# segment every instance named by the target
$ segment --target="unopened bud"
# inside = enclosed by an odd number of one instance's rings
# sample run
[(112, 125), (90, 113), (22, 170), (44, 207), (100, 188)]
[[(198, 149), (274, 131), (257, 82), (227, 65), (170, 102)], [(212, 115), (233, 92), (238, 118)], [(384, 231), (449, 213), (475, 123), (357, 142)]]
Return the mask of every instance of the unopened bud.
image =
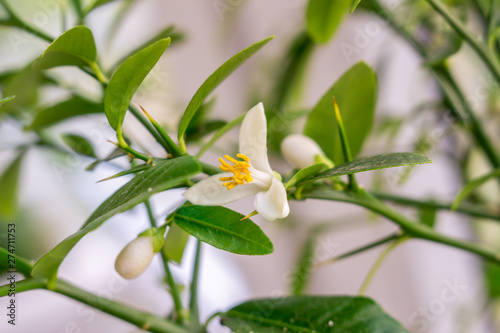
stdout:
[(302, 169), (318, 163), (318, 160), (325, 161), (329, 161), (320, 147), (314, 140), (307, 136), (300, 134), (293, 134), (286, 137), (281, 144), (281, 151), (283, 156), (290, 164), (299, 169)]
[(139, 236), (124, 247), (116, 259), (115, 266), (116, 271), (123, 277), (127, 279), (131, 279), (135, 278), (144, 272), (151, 262), (155, 253), (153, 243), (153, 237), (149, 236)]

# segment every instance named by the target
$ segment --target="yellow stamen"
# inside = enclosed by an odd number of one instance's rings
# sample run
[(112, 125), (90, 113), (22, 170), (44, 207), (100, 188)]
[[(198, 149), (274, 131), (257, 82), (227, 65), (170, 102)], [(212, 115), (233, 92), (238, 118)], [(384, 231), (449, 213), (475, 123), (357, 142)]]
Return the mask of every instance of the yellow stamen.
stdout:
[(222, 177), (218, 179), (223, 182), (223, 186), (227, 187), (228, 191), (232, 189), (238, 185), (244, 185), (245, 183), (249, 183), (253, 181), (253, 178), (251, 177), (251, 173), (248, 169), (250, 166), (250, 159), (246, 155), (242, 154), (236, 154), (237, 157), (244, 161), (237, 160), (228, 155), (224, 155), (224, 158), (234, 164), (232, 166), (226, 161), (222, 158), (218, 158), (221, 164), (219, 167), (222, 171), (230, 172), (234, 173), (232, 177)]

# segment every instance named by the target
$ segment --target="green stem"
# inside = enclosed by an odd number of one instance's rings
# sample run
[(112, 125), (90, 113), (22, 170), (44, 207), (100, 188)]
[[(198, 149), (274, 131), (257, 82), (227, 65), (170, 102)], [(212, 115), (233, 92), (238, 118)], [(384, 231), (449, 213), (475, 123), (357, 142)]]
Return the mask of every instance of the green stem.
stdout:
[(352, 203), (364, 207), (381, 215), (384, 216), (401, 227), (404, 232), (410, 236), (446, 245), (467, 251), (479, 255), (485, 259), (496, 263), (500, 263), (500, 254), (493, 252), (488, 249), (478, 245), (460, 240), (440, 234), (431, 228), (419, 223), (412, 221), (385, 205), (380, 201), (368, 193), (361, 191), (356, 193), (352, 192), (347, 192), (335, 191), (325, 187), (311, 190), (311, 191), (302, 195), (303, 198), (339, 201)]
[[(61, 294), (130, 323), (138, 327), (151, 332), (164, 333), (189, 333), (190, 331), (167, 320), (158, 317), (149, 313), (141, 311), (127, 305), (104, 298), (88, 292), (60, 279), (56, 279), (53, 287), (50, 288), (51, 291)], [(34, 278), (30, 277), (29, 278), (16, 282), (16, 293), (39, 289), (44, 289), (49, 290), (47, 279)], [(18, 256), (14, 256), (16, 261), (16, 269), (28, 277), (32, 269), (32, 265), (29, 260), (23, 258)], [(8, 295), (11, 284), (0, 286), (0, 297), (4, 297)], [(6, 249), (0, 247), (0, 260), (6, 259), (9, 253)]]
[(489, 50), (487, 46), (482, 44), (474, 35), (472, 35), (462, 23), (448, 11), (448, 9), (438, 0), (426, 0), (448, 23), (475, 51), (485, 64), (490, 70), (493, 74), (498, 82), (500, 82), (500, 67), (493, 53)]
[(0, 247), (0, 267), (1, 267), (8, 264), (8, 260), (13, 258), (12, 257), (16, 258), (15, 259), (15, 267), (16, 271), (26, 276), (30, 276), (33, 264), (32, 262), (28, 260), (12, 254), (6, 249), (2, 247)]
[(179, 156), (184, 155), (184, 153), (175, 143), (170, 137), (163, 127), (157, 123), (155, 119), (152, 117), (141, 107), (141, 108), (144, 113), (156, 130), (166, 143), (167, 144), (164, 148), (175, 157)]
[(388, 242), (396, 240), (403, 237), (400, 232), (393, 234), (384, 238), (368, 244), (359, 248), (353, 250), (341, 255), (326, 260), (319, 263), (314, 266), (321, 267), (341, 260), (352, 256), (366, 251), (384, 244)]
[(171, 292), (172, 298), (174, 302), (174, 306), (177, 316), (177, 321), (182, 325), (185, 321), (185, 313), (184, 309), (180, 295), (179, 289), (173, 277), (173, 275), (170, 269), (170, 266), (168, 262), (168, 258), (165, 253), (161, 250), (161, 254), (165, 272), (166, 274), (166, 280)]
[(80, 23), (84, 17), (84, 14), (82, 6), (81, 0), (72, 0), (74, 6), (76, 11), (79, 18)]
[[(500, 168), (500, 160), (491, 145), (480, 122), (476, 118), (468, 102), (463, 97), (463, 95), (458, 87), (454, 82), (453, 78), (445, 66), (439, 65), (430, 68), (435, 74), (442, 91), (445, 97), (450, 103), (451, 109), (457, 119), (464, 122), (471, 127), (474, 138), (485, 154), (494, 168)], [(394, 21), (392, 15), (388, 12), (379, 4), (377, 0), (372, 0), (369, 7), (372, 12), (388, 22), (395, 32), (407, 40), (424, 59), (424, 61), (429, 60), (426, 54), (425, 48), (401, 25)], [(453, 100), (458, 98), (458, 101), (454, 103)], [(460, 110), (462, 105), (464, 111)], [(451, 92), (454, 96), (449, 96)], [(426, 0), (430, 2), (435, 0)], [(496, 63), (495, 59), (492, 60)]]
[(395, 241), (384, 249), (377, 259), (376, 261), (368, 273), (360, 288), (359, 293), (360, 296), (364, 295), (369, 285), (373, 279), (376, 273), (390, 252), (394, 249), (399, 245), (408, 239), (408, 237), (404, 237)]
[(125, 151), (135, 157), (144, 161), (148, 164), (152, 159), (152, 157), (141, 153), (137, 151), (130, 147), (123, 137), (121, 128), (122, 127), (118, 128), (116, 132), (118, 141), (118, 146)]
[(26, 22), (14, 12), (10, 6), (7, 2), (7, 0), (0, 0), (0, 3), (4, 8), (9, 15), (8, 24), (12, 25), (27, 31), (44, 40), (50, 43), (55, 39), (37, 28)]
[[(171, 292), (170, 293), (172, 297), (174, 304), (175, 311), (177, 315), (177, 321), (182, 325), (184, 321), (184, 310), (178, 287), (173, 277), (168, 261), (168, 259), (164, 253), (164, 251), (160, 251), (164, 268), (166, 280)], [(159, 227), (153, 213), (153, 211), (149, 200), (145, 200), (145, 204), (149, 220), (152, 227)]]
[[(494, 149), (483, 128), (467, 101), (464, 97), (458, 86), (455, 82), (449, 71), (445, 65), (441, 64), (432, 68), (442, 88), (443, 93), (450, 103), (453, 109), (456, 110), (456, 114), (463, 123), (469, 126), (472, 133), (477, 143), (483, 150), (491, 164), (495, 169), (500, 167), (500, 160), (495, 149)], [(463, 110), (459, 109), (463, 106)]]
[(191, 284), (190, 301), (190, 311), (192, 319), (195, 323), (195, 324), (199, 324), (198, 296), (198, 293), (200, 266), (202, 250), (202, 242), (199, 240), (197, 240), (197, 243), (193, 271)]
[(487, 25), (485, 31), (485, 41), (489, 41), (490, 37), (494, 34), (495, 28), (496, 18), (497, 4), (497, 0), (490, 0), (490, 5), (489, 10), (486, 17)]
[[(20, 281), (16, 281), (15, 284), (15, 293), (20, 293), (26, 291), (37, 289), (45, 289), (47, 284), (46, 280), (32, 278), (28, 278)], [(8, 295), (11, 291), (10, 284), (8, 284), (0, 286), (0, 297), (4, 297)]]
[(212, 165), (208, 164), (204, 162), (199, 161), (202, 167), (202, 171), (209, 176), (217, 174), (222, 172), (219, 168)]
[[(335, 112), (338, 128), (342, 149), (344, 158), (344, 163), (348, 163), (352, 160), (352, 156), (350, 150), (350, 149), (342, 119), (337, 103), (335, 96), (333, 96), (333, 100)], [(358, 190), (359, 188), (354, 174), (350, 173), (348, 176), (349, 183), (348, 185), (349, 189), (354, 190)]]
[(133, 324), (140, 328), (153, 332), (176, 333), (187, 333), (189, 331), (168, 321), (146, 312), (140, 311), (127, 306), (123, 304), (106, 299), (85, 291), (63, 281), (58, 280), (55, 285), (55, 292), (66, 296), (91, 306), (102, 311)]
[(95, 78), (102, 84), (103, 84), (105, 88), (109, 82), (109, 80), (100, 67), (97, 62), (92, 62), (90, 65), (91, 68), (95, 74)]
[[(433, 201), (428, 201), (418, 200), (401, 196), (378, 192), (371, 192), (371, 194), (381, 200), (392, 202), (398, 204), (420, 208), (430, 208), (440, 210), (452, 211), (451, 209), (451, 203), (444, 203)], [(453, 211), (477, 217), (500, 221), (500, 209), (495, 206), (488, 207), (484, 206), (478, 206), (465, 203), (462, 203), (457, 209)]]
[(143, 114), (132, 105), (129, 105), (129, 109), (131, 113), (135, 116), (135, 118), (139, 120), (144, 127), (148, 130), (162, 147), (168, 152), (169, 146), (165, 140), (159, 135), (153, 126), (143, 115)]

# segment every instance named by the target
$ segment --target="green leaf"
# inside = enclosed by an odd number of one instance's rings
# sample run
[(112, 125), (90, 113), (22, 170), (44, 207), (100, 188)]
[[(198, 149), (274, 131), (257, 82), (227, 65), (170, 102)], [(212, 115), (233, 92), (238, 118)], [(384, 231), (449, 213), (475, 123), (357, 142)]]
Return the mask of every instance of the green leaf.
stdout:
[(431, 228), (435, 228), (434, 227), (436, 220), (437, 213), (437, 209), (432, 207), (421, 207), (419, 210), (420, 220), (421, 222)]
[(116, 130), (121, 127), (128, 107), (133, 96), (139, 86), (161, 57), (170, 43), (170, 39), (166, 38), (159, 41), (140, 51), (126, 60), (116, 71), (110, 81), (106, 89), (104, 100), (105, 113), (112, 128)]
[(24, 155), (24, 152), (17, 156), (7, 167), (3, 173), (0, 177), (0, 215), (8, 220), (14, 218), (17, 212), (18, 195), (19, 177), (21, 166), (22, 159)]
[(88, 7), (84, 10), (84, 13), (87, 14), (93, 10), (97, 8), (112, 2), (116, 1), (118, 0), (94, 0), (94, 1), (90, 3)]
[(201, 171), (201, 167), (197, 161), (192, 156), (185, 156), (174, 159), (164, 160), (138, 175), (118, 190), (99, 206), (83, 225), (80, 230), (66, 238), (53, 249), (41, 258), (35, 265), (32, 272), (32, 276), (50, 278), (54, 277), (60, 264), (77, 242), (87, 234), (100, 226), (108, 219), (117, 214), (128, 210), (145, 201), (154, 194), (172, 188), (181, 184), (187, 179), (197, 174)]
[(354, 0), (350, 11), (351, 15), (353, 13), (362, 0)]
[(174, 222), (182, 229), (200, 240), (220, 249), (237, 254), (252, 255), (265, 255), (273, 252), (273, 245), (269, 239), (255, 223), (248, 219), (242, 221), (243, 215), (221, 206), (200, 206), (194, 205), (190, 206), (182, 207), (172, 215)]
[(315, 175), (329, 167), (322, 163), (318, 163), (305, 168), (300, 170), (287, 182), (285, 186), (287, 189), (292, 187), (294, 186), (301, 181), (305, 180), (305, 179)]
[(310, 36), (318, 43), (327, 43), (339, 26), (344, 16), (347, 12), (351, 5), (352, 0), (310, 0), (308, 5), (306, 14), (307, 30)]
[(102, 182), (108, 180), (114, 179), (117, 178), (134, 173), (142, 172), (143, 171), (152, 167), (152, 165), (148, 164), (141, 164), (127, 170), (122, 171), (111, 176), (106, 178), (99, 181), (97, 182)]
[(486, 264), (485, 262), (485, 275), (489, 293), (490, 297), (496, 299), (500, 299), (500, 267), (498, 264), (494, 263), (487, 262)]
[(326, 178), (362, 172), (387, 168), (432, 163), (432, 161), (426, 157), (415, 153), (391, 153), (385, 154), (362, 157), (348, 163), (342, 164), (311, 177), (304, 180), (309, 181)]
[(162, 250), (165, 255), (168, 259), (180, 264), (182, 260), (183, 254), (190, 235), (187, 233), (176, 224), (175, 223), (170, 225), (164, 245)]
[(451, 207), (452, 210), (456, 210), (460, 205), (461, 202), (476, 189), (493, 178), (500, 177), (500, 169), (497, 169), (479, 178), (469, 181), (456, 197)]
[(326, 333), (367, 332), (401, 333), (408, 332), (401, 324), (384, 312), (382, 308), (372, 300), (368, 298), (343, 296), (336, 297), (308, 296), (293, 296), (282, 298), (252, 300), (235, 307), (220, 316), (222, 324), (230, 328), (236, 333), (247, 333), (251, 331), (255, 333), (272, 333), (293, 332), (309, 333), (318, 332)]
[(215, 120), (211, 121), (208, 121), (204, 123), (198, 127), (190, 131), (188, 130), (186, 133), (186, 142), (190, 142), (198, 140), (214, 132), (219, 130), (224, 127), (227, 123), (226, 121), (222, 120)]
[(33, 64), (33, 69), (42, 70), (60, 66), (76, 66), (81, 67), (92, 66), (95, 62), (97, 53), (93, 35), (90, 29), (84, 26), (77, 26), (67, 31), (55, 40), (37, 60)]
[[(4, 268), (6, 270), (11, 270), (9, 259), (12, 260), (13, 256), (15, 259), (15, 268), (17, 272), (19, 272), (24, 275), (29, 276), (32, 268), (29, 262), (20, 258), (14, 254), (9, 252), (8, 249), (4, 248), (0, 246), (0, 268)], [(5, 228), (9, 228), (8, 226)]]
[(65, 143), (69, 147), (75, 152), (78, 154), (84, 155), (90, 157), (96, 158), (96, 155), (92, 145), (91, 144), (87, 139), (81, 136), (72, 134), (66, 134), (62, 136), (62, 139)]
[(0, 100), (0, 104), (11, 101), (12, 100), (17, 96), (14, 95), (12, 96), (11, 96), (4, 98)]
[(30, 111), (35, 108), (38, 98), (38, 90), (46, 83), (53, 82), (40, 71), (35, 71), (29, 66), (18, 70), (0, 75), (0, 81), (2, 84), (2, 94), (6, 96), (16, 95), (16, 98), (8, 103), (2, 105), (0, 109), (0, 113), (10, 113), (14, 116), (20, 116), (20, 110), (26, 110)]
[(307, 287), (313, 269), (314, 259), (314, 251), (316, 247), (317, 233), (313, 231), (307, 238), (302, 247), (300, 253), (297, 263), (293, 269), (293, 273), (291, 279), (291, 293), (294, 295), (299, 295), (303, 293)]
[(377, 88), (376, 76), (372, 69), (365, 62), (360, 62), (349, 69), (323, 96), (308, 116), (304, 130), (304, 134), (315, 140), (323, 150), (328, 158), (332, 160), (335, 164), (340, 164), (344, 162), (338, 128), (334, 110), (334, 104), (332, 98), (335, 97), (338, 104), (349, 144), (350, 152), (354, 158), (360, 151), (363, 143), (371, 129), (372, 125), (376, 102)]
[(184, 144), (184, 135), (192, 119), (204, 101), (213, 90), (236, 69), (271, 40), (275, 37), (271, 36), (246, 48), (235, 55), (218, 68), (201, 86), (194, 95), (187, 107), (180, 121), (178, 133), (178, 137), (182, 149)]
[(62, 121), (73, 117), (82, 115), (100, 113), (104, 112), (104, 107), (102, 103), (94, 103), (75, 95), (74, 97), (48, 108), (42, 110), (36, 114), (34, 119), (29, 128), (32, 129), (39, 129), (54, 125)]

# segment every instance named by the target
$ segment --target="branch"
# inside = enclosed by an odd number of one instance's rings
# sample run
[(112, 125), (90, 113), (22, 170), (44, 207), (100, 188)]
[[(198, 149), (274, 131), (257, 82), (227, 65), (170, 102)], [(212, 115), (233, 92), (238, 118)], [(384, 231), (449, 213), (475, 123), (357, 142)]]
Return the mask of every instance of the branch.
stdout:
[(494, 206), (489, 207), (487, 206), (480, 206), (463, 203), (455, 210), (451, 210), (451, 203), (446, 203), (431, 201), (418, 200), (401, 196), (378, 192), (371, 192), (371, 194), (381, 200), (391, 202), (402, 205), (420, 208), (429, 208), (457, 212), (477, 217), (500, 221), (500, 209)]
[(327, 188), (317, 188), (301, 195), (305, 198), (328, 200), (346, 202), (352, 203), (364, 207), (385, 217), (397, 224), (408, 235), (413, 237), (427, 240), (464, 250), (480, 256), (487, 260), (500, 264), (500, 254), (491, 251), (479, 245), (467, 242), (443, 235), (437, 232), (433, 229), (425, 225), (412, 221), (395, 211), (391, 209), (373, 196), (366, 192), (352, 193), (337, 191)]
[[(86, 291), (60, 279), (56, 279), (54, 287), (49, 290), (61, 294), (130, 323), (140, 328), (151, 332), (164, 333), (189, 333), (190, 331), (167, 320), (124, 304), (101, 297)], [(43, 289), (48, 290), (48, 279), (43, 279), (30, 277), (22, 281), (16, 282), (15, 292), (18, 293), (38, 289)], [(14, 255), (10, 255), (15, 257), (16, 263), (22, 263), (22, 266), (16, 266), (22, 274), (28, 275), (31, 271), (32, 267), (28, 260)], [(9, 294), (10, 284), (0, 286), (0, 298)], [(10, 254), (4, 248), (0, 248), (0, 259)]]

